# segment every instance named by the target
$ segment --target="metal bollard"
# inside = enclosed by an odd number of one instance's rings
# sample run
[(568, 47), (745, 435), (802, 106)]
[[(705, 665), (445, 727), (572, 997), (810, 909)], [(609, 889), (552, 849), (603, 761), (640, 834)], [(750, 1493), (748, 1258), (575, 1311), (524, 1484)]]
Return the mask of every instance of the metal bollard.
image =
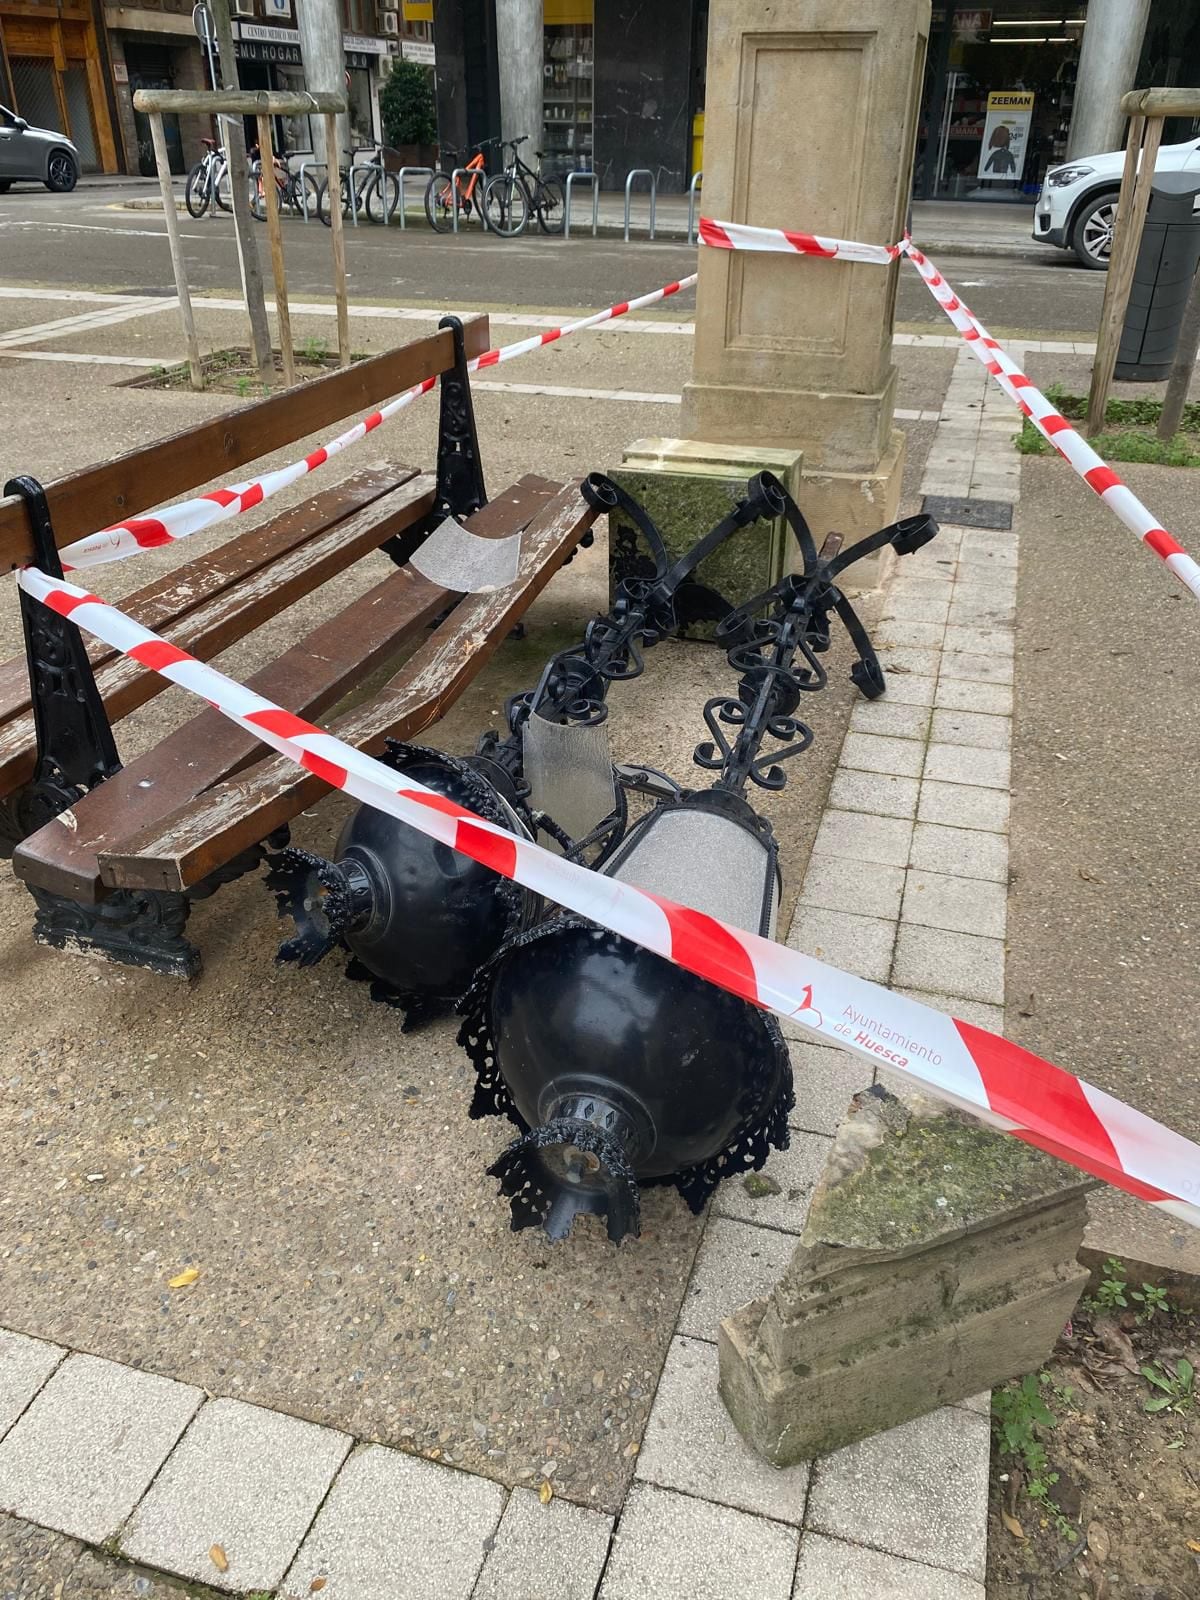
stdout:
[(300, 165), (299, 172), (303, 214), (305, 223), (309, 222), (308, 197), (308, 189), (305, 181), (307, 172), (314, 169), (320, 169), (328, 171), (327, 162), (312, 160), (303, 160)]
[(486, 173), (478, 173), (478, 169), (462, 167), (456, 167), (451, 174), (452, 222), (452, 231), (456, 236), (459, 231), (459, 180), (461, 176), (478, 175), (485, 184), (487, 179)]
[(701, 168), (693, 175), (688, 191), (689, 201), (687, 243), (692, 244), (697, 242), (695, 235), (695, 215), (697, 194), (702, 185), (703, 172)]
[(650, 201), (649, 240), (653, 241), (655, 237), (657, 181), (654, 173), (649, 169), (632, 169), (627, 176), (625, 188), (624, 241), (628, 243), (630, 235), (630, 217), (632, 184), (635, 177), (646, 176), (650, 182)]
[(564, 238), (569, 240), (572, 196), (572, 183), (586, 181), (592, 185), (592, 236), (596, 237), (598, 230), (599, 187), (597, 174), (592, 171), (573, 171), (567, 174), (565, 185), (564, 220)]
[(402, 232), (406, 227), (406, 202), (405, 187), (406, 179), (411, 175), (420, 175), (428, 178), (434, 176), (434, 169), (427, 166), (402, 166), (398, 172), (400, 225)]

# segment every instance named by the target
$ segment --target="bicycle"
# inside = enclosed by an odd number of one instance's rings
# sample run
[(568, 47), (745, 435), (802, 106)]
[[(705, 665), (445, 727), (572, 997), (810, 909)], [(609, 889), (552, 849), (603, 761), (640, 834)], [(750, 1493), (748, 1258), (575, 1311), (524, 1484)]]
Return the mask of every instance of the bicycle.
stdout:
[[(291, 170), (285, 158), (273, 154), (272, 158), (277, 204), (280, 210), (286, 208), (306, 217), (319, 207), (323, 186), (311, 173), (305, 173), (303, 186), (298, 173)], [(257, 145), (249, 152), (251, 162), (250, 181), (250, 208), (255, 218), (260, 221), (266, 220), (266, 205), (262, 171), (261, 151)]]
[(521, 159), (518, 148), (530, 138), (526, 135), (505, 142), (503, 147), (512, 151), (502, 173), (491, 179), (485, 189), (483, 207), (487, 224), (492, 230), (503, 237), (516, 237), (526, 229), (531, 211), (535, 214), (541, 231), (549, 236), (563, 233), (565, 212), (565, 193), (563, 180), (557, 177), (543, 178), (540, 169), (543, 153), (536, 152), (539, 165), (536, 170)]
[(229, 210), (231, 206), (228, 192), (226, 151), (210, 138), (200, 140), (205, 147), (205, 154), (189, 172), (185, 186), (185, 204), (188, 212), (195, 220), (204, 217), (213, 201), (222, 209)]
[(499, 139), (493, 138), (480, 142), (472, 158), (463, 169), (458, 169), (455, 158), (462, 152), (450, 150), (443, 153), (450, 157), (456, 169), (471, 173), (468, 179), (445, 172), (435, 173), (426, 187), (424, 199), (425, 212), (431, 228), (441, 234), (453, 229), (452, 213), (456, 205), (461, 217), (469, 217), (473, 205), (484, 227), (488, 225), (484, 211), (483, 194), (487, 181), (484, 150), (501, 143)]
[[(340, 171), (340, 196), (343, 219), (351, 216), (351, 182), (353, 182), (353, 204), (356, 215), (366, 215), (371, 222), (384, 223), (393, 215), (399, 200), (399, 182), (394, 174), (381, 170), (382, 153), (375, 151), (375, 163), (355, 165)], [(317, 197), (317, 215), (324, 225), (331, 226), (328, 183), (321, 183)]]

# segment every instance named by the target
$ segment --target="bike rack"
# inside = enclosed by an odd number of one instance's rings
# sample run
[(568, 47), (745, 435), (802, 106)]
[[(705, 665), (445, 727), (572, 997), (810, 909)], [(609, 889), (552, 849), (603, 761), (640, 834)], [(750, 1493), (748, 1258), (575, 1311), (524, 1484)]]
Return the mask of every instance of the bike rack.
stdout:
[(592, 187), (592, 236), (596, 237), (598, 230), (598, 211), (600, 194), (597, 174), (592, 171), (573, 171), (568, 173), (565, 182), (564, 223), (564, 238), (569, 240), (570, 234), (571, 202), (572, 198), (572, 184), (577, 181), (590, 183)]
[(646, 176), (650, 183), (650, 195), (649, 240), (653, 241), (655, 237), (657, 183), (655, 175), (650, 169), (632, 169), (627, 176), (625, 187), (624, 241), (628, 243), (630, 235), (630, 216), (632, 192), (632, 184), (635, 177)]
[(703, 172), (702, 168), (693, 175), (688, 192), (689, 201), (688, 206), (688, 220), (687, 243), (692, 244), (697, 242), (695, 235), (695, 217), (697, 194), (702, 185)]
[(434, 176), (434, 168), (426, 166), (402, 166), (398, 171), (399, 193), (398, 205), (400, 218), (400, 225), (402, 232), (406, 227), (406, 199), (405, 186), (408, 176), (419, 175), (428, 178)]
[(458, 180), (460, 176), (477, 174), (483, 178), (486, 184), (487, 172), (480, 173), (479, 169), (464, 167), (455, 167), (451, 175), (452, 193), (452, 232), (457, 235), (459, 230)]
[(317, 168), (328, 171), (328, 166), (326, 162), (313, 160), (303, 160), (299, 168), (299, 179), (301, 188), (302, 206), (305, 224), (309, 221), (308, 198), (308, 190), (305, 180), (307, 171)]

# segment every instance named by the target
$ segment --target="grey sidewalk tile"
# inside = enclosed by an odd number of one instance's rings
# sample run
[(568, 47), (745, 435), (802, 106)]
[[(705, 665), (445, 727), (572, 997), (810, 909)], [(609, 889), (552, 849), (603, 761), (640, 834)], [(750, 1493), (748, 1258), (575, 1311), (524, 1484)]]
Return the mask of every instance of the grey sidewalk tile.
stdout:
[(544, 1507), (533, 1490), (518, 1488), (512, 1492), (471, 1600), (593, 1600), (608, 1554), (613, 1525), (611, 1516), (556, 1498)]
[[(274, 1589), (281, 1581), (353, 1440), (348, 1435), (276, 1412), (230, 1399), (215, 1399), (202, 1409), (142, 1501), (121, 1539), (121, 1550), (132, 1558), (195, 1580), (233, 1590)], [(228, 1570), (219, 1573), (208, 1553), (214, 1543), (224, 1549)]]
[(991, 1402), (992, 1394), (989, 1390), (954, 1403), (959, 1409), (967, 1410), (987, 1418), (991, 1417)]
[(984, 628), (957, 624), (946, 627), (945, 647), (947, 651), (1004, 657), (1011, 656), (1014, 648), (1014, 631), (1010, 628)]
[(441, 1600), (469, 1600), (483, 1564), (485, 1549), (496, 1531), (504, 1504), (504, 1489), (490, 1481), (374, 1444), (355, 1451), (338, 1475), (284, 1582), (279, 1600), (308, 1600), (315, 1579), (327, 1579), (326, 1600)]
[(814, 846), (814, 854), (825, 853), (845, 859), (903, 867), (907, 864), (913, 828), (911, 821), (862, 813), (846, 812), (829, 809), (823, 814)]
[(909, 924), (1000, 939), (1005, 936), (1007, 893), (1005, 884), (911, 869), (908, 873), (901, 919)]
[(985, 1600), (984, 1585), (972, 1578), (809, 1531), (802, 1537), (793, 1600)]
[(0, 1328), (0, 1439), (4, 1435), (37, 1394), (66, 1354), (62, 1347)]
[(958, 652), (944, 651), (941, 657), (940, 677), (999, 684), (1013, 684), (1013, 663), (1011, 657), (1000, 657), (970, 652)]
[(768, 1294), (782, 1273), (795, 1249), (796, 1239), (791, 1235), (725, 1218), (712, 1217), (706, 1227), (679, 1315), (678, 1332), (715, 1343), (720, 1321), (748, 1301)]
[(1012, 741), (1012, 725), (1010, 716), (989, 714), (973, 711), (939, 708), (933, 712), (930, 737), (933, 742), (960, 747), (971, 747), (992, 751), (1008, 751)]
[(884, 618), (877, 626), (873, 640), (877, 648), (901, 648), (938, 649), (942, 646), (945, 629), (944, 621), (932, 622), (912, 620), (905, 617)]
[[(873, 815), (911, 820), (915, 814), (918, 795), (918, 779), (857, 771), (839, 767), (835, 773), (829, 793), (828, 805), (834, 809), (858, 811)], [(915, 749), (923, 754), (924, 746), (914, 745)]]
[(892, 699), (890, 690), (884, 698), (872, 701), (861, 700), (854, 706), (849, 726), (856, 731), (879, 734), (900, 738), (922, 740), (927, 738), (931, 715), (928, 706), (903, 704)]
[(1008, 876), (1008, 840), (1006, 835), (972, 828), (958, 828), (919, 821), (914, 828), (909, 867), (919, 870), (944, 873), (956, 876), (1005, 883)]
[(953, 600), (949, 607), (947, 620), (949, 624), (957, 626), (1012, 626), (1015, 619), (1015, 600), (995, 593), (974, 594), (966, 591), (960, 593), (956, 585)]
[(654, 1400), (637, 1465), (637, 1478), (703, 1499), (798, 1526), (803, 1522), (810, 1470), (807, 1463), (781, 1471), (762, 1460), (742, 1438), (718, 1394), (718, 1356), (714, 1345), (677, 1336), (672, 1342)]
[(942, 655), (941, 649), (926, 649), (904, 646), (888, 646), (879, 651), (880, 662), (889, 678), (892, 674), (900, 675), (911, 674), (923, 676), (937, 676)]
[(815, 1531), (944, 1568), (982, 1581), (985, 1577), (990, 1429), (986, 1418), (959, 1408), (944, 1407), (923, 1417), (854, 1444), (817, 1463), (809, 1502), (808, 1525)]
[(840, 758), (841, 767), (873, 773), (917, 778), (921, 772), (924, 753), (923, 745), (911, 739), (890, 737), (877, 734), (850, 731), (845, 738)]
[(930, 781), (952, 783), (1007, 790), (1010, 782), (1011, 757), (1008, 749), (984, 749), (953, 743), (931, 743), (928, 747), (925, 766), (925, 776)]
[[(720, 1185), (714, 1197), (714, 1214), (798, 1234), (803, 1230), (812, 1192), (824, 1168), (832, 1142), (830, 1136), (793, 1130), (787, 1151), (773, 1150), (761, 1171), (731, 1177)], [(778, 1186), (779, 1193), (762, 1193), (764, 1182)]]
[(218, 1600), (219, 1591), (207, 1585), (189, 1584), (185, 1591), (175, 1579), (91, 1550), (86, 1549), (73, 1569), (62, 1600)]
[(926, 595), (898, 593), (893, 590), (884, 604), (881, 621), (885, 623), (896, 621), (946, 624), (950, 603), (949, 597), (934, 597)]
[(871, 1085), (874, 1071), (870, 1063), (842, 1049), (828, 1048), (814, 1042), (801, 1042), (792, 1024), (784, 1026), (792, 1062), (795, 1098), (795, 1104), (788, 1119), (791, 1129), (833, 1135), (845, 1116), (854, 1093)]
[(0, 1443), (0, 1508), (93, 1543), (100, 1543), (120, 1528), (203, 1401), (202, 1390), (88, 1355), (73, 1354), (62, 1365)]
[(1003, 1005), (983, 1002), (962, 997), (951, 997), (939, 992), (904, 987), (893, 985), (894, 992), (905, 995), (944, 1013), (993, 1032), (1004, 1033), (1004, 1010)]
[(904, 886), (904, 871), (901, 867), (856, 861), (820, 853), (810, 857), (800, 897), (800, 904), (873, 917), (897, 920)]
[(893, 704), (920, 706), (930, 706), (933, 702), (937, 680), (936, 675), (894, 671), (887, 676), (886, 700)]
[(1002, 790), (925, 779), (922, 783), (918, 804), (917, 818), (919, 822), (927, 822), (1004, 834), (1008, 832), (1010, 803), (1008, 794)]
[(730, 1600), (731, 1595), (763, 1600), (789, 1600), (799, 1537), (797, 1530), (739, 1511), (642, 1483), (634, 1486), (625, 1502), (598, 1600)]
[(966, 711), (1006, 717), (1012, 715), (1014, 696), (1012, 685), (978, 683), (957, 679), (941, 679), (937, 686), (934, 705), (939, 709)]
[(1004, 999), (1004, 945), (1002, 940), (926, 927), (901, 924), (897, 938), (893, 975), (894, 985), (1003, 1005)]
[(897, 924), (888, 919), (861, 916), (800, 904), (797, 909), (788, 937), (788, 946), (873, 981), (886, 981), (890, 971)]

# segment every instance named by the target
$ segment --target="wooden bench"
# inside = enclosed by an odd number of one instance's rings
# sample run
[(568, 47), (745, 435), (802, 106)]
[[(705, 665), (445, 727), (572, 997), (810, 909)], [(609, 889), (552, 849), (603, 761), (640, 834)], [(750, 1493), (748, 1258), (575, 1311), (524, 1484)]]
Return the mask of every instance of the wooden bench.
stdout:
[[(465, 361), (488, 347), (488, 322), (482, 316), (463, 325), (448, 317), (439, 333), (41, 488), (30, 480), (0, 501), (0, 572), (31, 562), (60, 574), (56, 550), (89, 532), (150, 508), (370, 407), (428, 376), (441, 375), (441, 412), (436, 473), (389, 464), (359, 463), (343, 481), (326, 485), (324, 468), (309, 499), (218, 545), (198, 534), (199, 555), (120, 602), (128, 614), (199, 658), (211, 658), (357, 562), (383, 550), (379, 581), (249, 677), (249, 687), (310, 719), (334, 710), (330, 731), (375, 754), (389, 738), (412, 739), (448, 709), (589, 530), (594, 517), (577, 488), (528, 475), (491, 500), (486, 499)], [(21, 593), (27, 656), (0, 665), (0, 846), (35, 900), (34, 935), (42, 943), (190, 978), (200, 970), (200, 954), (184, 935), (191, 902), (257, 866), (267, 845), (284, 841), (288, 822), (327, 791), (323, 782), (272, 752), (221, 714), (180, 698), (185, 721), (145, 754), (121, 766), (110, 725), (170, 686)], [(408, 559), (447, 513), (484, 538), (521, 537), (518, 577), (494, 593), (464, 594), (441, 587), (408, 565)]]

